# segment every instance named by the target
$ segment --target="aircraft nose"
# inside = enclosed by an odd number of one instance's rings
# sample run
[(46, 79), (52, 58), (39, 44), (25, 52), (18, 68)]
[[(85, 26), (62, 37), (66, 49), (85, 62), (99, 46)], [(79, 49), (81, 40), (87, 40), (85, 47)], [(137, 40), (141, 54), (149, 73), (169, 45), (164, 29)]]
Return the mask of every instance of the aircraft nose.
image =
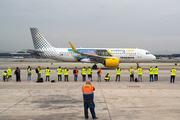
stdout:
[(156, 60), (156, 58), (153, 54), (151, 57), (152, 60)]

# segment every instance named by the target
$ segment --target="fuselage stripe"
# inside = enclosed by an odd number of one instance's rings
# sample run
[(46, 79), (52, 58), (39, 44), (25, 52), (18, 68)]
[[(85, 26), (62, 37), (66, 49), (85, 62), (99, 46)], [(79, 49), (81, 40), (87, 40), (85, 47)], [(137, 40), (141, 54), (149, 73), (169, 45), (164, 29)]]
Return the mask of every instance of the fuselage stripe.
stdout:
[(109, 53), (110, 54), (114, 57), (114, 56), (110, 51), (108, 48), (107, 50)]
[(68, 53), (76, 60), (74, 61), (78, 61), (68, 50), (67, 48)]

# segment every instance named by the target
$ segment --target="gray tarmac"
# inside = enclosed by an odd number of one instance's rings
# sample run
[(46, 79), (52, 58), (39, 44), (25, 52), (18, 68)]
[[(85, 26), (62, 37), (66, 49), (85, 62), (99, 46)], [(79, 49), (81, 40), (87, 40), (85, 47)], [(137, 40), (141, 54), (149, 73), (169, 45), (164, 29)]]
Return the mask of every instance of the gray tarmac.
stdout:
[[(0, 120), (84, 120), (83, 99), (81, 89), (80, 89), (83, 84), (81, 75), (81, 70), (79, 70), (78, 81), (76, 82), (73, 81), (73, 69), (76, 65), (80, 69), (84, 66), (89, 66), (93, 64), (57, 63), (52, 65), (49, 63), (18, 63), (0, 62), (0, 72), (3, 73), (3, 71), (7, 69), (10, 65), (13, 69), (18, 66), (21, 70), (21, 82), (15, 82), (15, 75), (13, 75), (13, 82), (2, 82), (2, 76), (0, 79)], [(163, 64), (157, 63), (146, 63), (140, 64), (143, 69), (143, 82), (129, 82), (129, 72), (128, 70), (130, 66), (134, 67), (137, 65), (129, 63), (124, 64), (119, 64), (122, 69), (121, 74), (121, 82), (115, 82), (115, 68), (107, 69), (100, 65), (98, 66), (103, 67), (102, 72), (102, 82), (97, 82), (97, 70), (93, 70), (93, 80), (92, 84), (94, 85), (96, 89), (94, 93), (95, 95), (94, 101), (96, 106), (95, 110), (99, 120), (179, 120), (180, 116), (180, 70), (178, 70), (179, 66), (174, 66), (170, 63)], [(42, 71), (42, 76), (45, 80), (45, 69), (48, 65), (51, 69), (50, 80), (56, 80), (55, 83), (46, 82), (42, 83), (36, 83), (37, 76), (34, 69), (39, 65), (44, 67)], [(56, 68), (60, 65), (69, 68), (69, 82), (57, 82)], [(159, 66), (159, 81), (153, 82), (149, 82), (149, 73), (147, 69), (151, 66), (155, 66)], [(175, 83), (169, 83), (170, 77), (170, 71), (172, 67), (174, 67), (177, 69), (177, 73)], [(25, 68), (29, 65), (33, 67), (32, 72), (32, 82), (27, 82), (27, 76)], [(110, 73), (110, 82), (106, 82), (103, 80), (106, 73)], [(135, 77), (137, 77), (137, 71), (135, 71)], [(90, 112), (89, 114), (90, 119), (92, 119)]]

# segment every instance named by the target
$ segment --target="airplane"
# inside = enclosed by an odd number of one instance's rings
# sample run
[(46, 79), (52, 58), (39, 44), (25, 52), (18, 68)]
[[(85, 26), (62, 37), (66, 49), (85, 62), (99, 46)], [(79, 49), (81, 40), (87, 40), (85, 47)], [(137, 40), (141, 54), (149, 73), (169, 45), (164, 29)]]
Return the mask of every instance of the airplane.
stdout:
[(71, 48), (56, 48), (50, 45), (49, 43), (40, 32), (37, 28), (30, 28), (31, 33), (34, 46), (35, 49), (27, 49), (26, 48), (27, 52), (37, 55), (38, 55), (44, 58), (48, 58), (60, 61), (71, 62), (82, 62), (93, 63), (95, 64), (91, 67), (94, 69), (97, 69), (97, 65), (96, 64), (100, 63), (104, 65), (106, 67), (118, 67), (119, 65), (119, 63), (137, 63), (137, 68), (139, 65), (139, 63), (144, 62), (148, 62), (153, 61), (157, 58), (155, 56), (148, 51), (143, 49), (133, 48), (78, 48), (76, 49), (69, 41), (69, 44)]

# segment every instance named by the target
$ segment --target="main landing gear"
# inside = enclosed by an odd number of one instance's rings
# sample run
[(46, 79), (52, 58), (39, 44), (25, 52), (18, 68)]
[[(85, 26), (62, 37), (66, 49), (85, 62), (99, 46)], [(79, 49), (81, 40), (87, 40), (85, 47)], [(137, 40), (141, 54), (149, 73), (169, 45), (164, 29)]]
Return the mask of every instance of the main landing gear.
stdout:
[(97, 69), (97, 65), (95, 63), (92, 67), (92, 69)]

